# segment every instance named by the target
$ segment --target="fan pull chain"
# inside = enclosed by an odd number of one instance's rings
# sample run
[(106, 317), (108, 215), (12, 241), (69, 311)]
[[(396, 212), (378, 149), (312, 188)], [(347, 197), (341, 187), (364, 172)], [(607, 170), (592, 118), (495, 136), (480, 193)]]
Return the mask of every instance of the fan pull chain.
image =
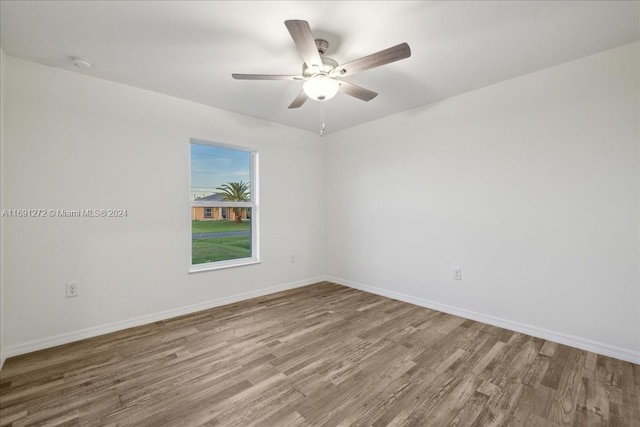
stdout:
[(323, 137), (323, 135), (325, 128), (325, 102), (321, 102), (321, 122), (320, 137)]

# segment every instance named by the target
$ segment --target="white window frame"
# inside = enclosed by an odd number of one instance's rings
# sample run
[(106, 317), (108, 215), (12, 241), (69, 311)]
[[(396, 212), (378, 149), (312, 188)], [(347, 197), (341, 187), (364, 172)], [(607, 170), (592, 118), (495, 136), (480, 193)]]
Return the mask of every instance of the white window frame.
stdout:
[[(191, 138), (189, 142), (189, 150), (191, 150), (191, 144), (196, 144), (247, 152), (250, 153), (250, 202), (207, 202), (189, 200), (189, 210), (188, 208), (190, 222), (189, 223), (189, 260), (190, 266), (189, 273), (194, 273), (257, 264), (261, 262), (260, 257), (259, 232), (259, 184), (258, 179), (259, 155), (256, 149), (209, 141), (199, 139)], [(251, 257), (242, 258), (198, 264), (192, 264), (193, 254), (191, 211), (193, 207), (200, 207), (217, 207), (226, 208), (243, 207), (251, 209)], [(188, 193), (191, 200), (191, 156), (189, 151), (189, 188)]]

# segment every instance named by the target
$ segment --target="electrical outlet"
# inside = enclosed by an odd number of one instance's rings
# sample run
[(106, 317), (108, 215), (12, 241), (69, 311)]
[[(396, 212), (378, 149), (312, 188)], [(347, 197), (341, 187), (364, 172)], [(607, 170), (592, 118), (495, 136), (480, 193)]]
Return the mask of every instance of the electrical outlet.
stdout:
[(73, 282), (74, 283), (67, 283), (66, 286), (66, 298), (77, 297), (79, 294), (79, 288), (77, 283)]
[(459, 267), (455, 267), (457, 268), (453, 268), (452, 278), (455, 280), (462, 280), (462, 272), (461, 274), (462, 269)]

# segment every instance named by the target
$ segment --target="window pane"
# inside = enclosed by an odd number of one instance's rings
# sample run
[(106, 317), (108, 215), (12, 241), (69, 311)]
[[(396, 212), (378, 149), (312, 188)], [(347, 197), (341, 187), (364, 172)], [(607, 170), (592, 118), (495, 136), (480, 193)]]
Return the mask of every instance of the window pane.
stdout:
[(251, 171), (251, 152), (200, 144), (191, 143), (191, 200), (208, 201), (250, 201), (251, 197), (250, 191)]
[(228, 211), (229, 219), (192, 220), (192, 265), (242, 258), (248, 258), (252, 257), (251, 244), (251, 208), (213, 208), (213, 212), (219, 209)]
[[(258, 238), (253, 235), (252, 212), (256, 202), (252, 200), (252, 170), (255, 157), (252, 152), (220, 145), (213, 145), (191, 141), (191, 176), (192, 256), (192, 265), (200, 265), (225, 261), (254, 259), (252, 244)], [(230, 266), (234, 263), (222, 263), (221, 266)]]

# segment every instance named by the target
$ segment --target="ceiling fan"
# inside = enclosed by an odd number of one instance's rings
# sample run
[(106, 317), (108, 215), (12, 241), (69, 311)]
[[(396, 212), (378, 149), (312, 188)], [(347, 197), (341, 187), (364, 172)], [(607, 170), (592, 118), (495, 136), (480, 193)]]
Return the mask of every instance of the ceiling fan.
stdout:
[(309, 99), (320, 101), (325, 101), (332, 98), (338, 91), (364, 101), (369, 101), (378, 95), (377, 93), (340, 79), (350, 75), (410, 57), (411, 53), (408, 43), (403, 43), (358, 59), (339, 65), (335, 60), (323, 56), (328, 47), (328, 41), (321, 39), (314, 39), (308, 22), (303, 20), (286, 20), (285, 24), (304, 62), (301, 75), (232, 74), (233, 79), (248, 80), (285, 80), (304, 81), (303, 90), (287, 108), (299, 108)]

